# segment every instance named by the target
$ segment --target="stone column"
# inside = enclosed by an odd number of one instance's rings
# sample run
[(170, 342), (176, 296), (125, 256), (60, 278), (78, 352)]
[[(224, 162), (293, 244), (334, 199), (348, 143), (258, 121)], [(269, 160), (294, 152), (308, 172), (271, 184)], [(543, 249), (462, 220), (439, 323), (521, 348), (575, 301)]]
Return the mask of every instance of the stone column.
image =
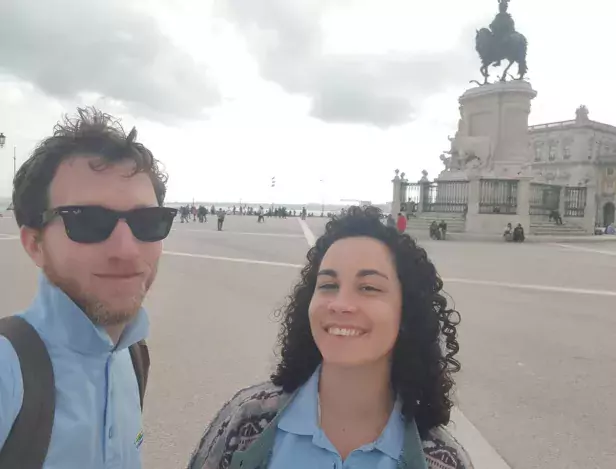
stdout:
[(531, 223), (530, 214), (530, 200), (531, 190), (530, 188), (531, 178), (522, 178), (518, 180), (517, 195), (517, 214), (515, 217), (517, 223), (521, 223), (526, 234), (530, 234), (530, 227)]
[(566, 186), (561, 186), (560, 189), (559, 201), (559, 205), (558, 209), (560, 214), (564, 221), (566, 205)]
[(597, 188), (596, 184), (591, 183), (592, 185), (587, 186), (586, 199), (586, 203), (584, 211), (583, 226), (584, 229), (587, 234), (594, 234), (597, 212)]
[(480, 191), (480, 178), (476, 177), (470, 177), (468, 183), (468, 208), (466, 216), (465, 231), (470, 232), (475, 232), (475, 233), (483, 231), (482, 228), (481, 218), (479, 213)]
[(428, 173), (425, 169), (422, 172), (422, 178), (418, 181), (420, 189), (420, 196), (419, 205), (417, 211), (419, 213), (423, 213), (424, 209), (424, 202), (426, 197), (428, 193), (430, 182), (428, 178)]
[(402, 181), (399, 175), (399, 170), (395, 169), (395, 176), (392, 181), (393, 187), (393, 194), (391, 208), (391, 212), (394, 217), (400, 212), (401, 204), (400, 196), (402, 184)]

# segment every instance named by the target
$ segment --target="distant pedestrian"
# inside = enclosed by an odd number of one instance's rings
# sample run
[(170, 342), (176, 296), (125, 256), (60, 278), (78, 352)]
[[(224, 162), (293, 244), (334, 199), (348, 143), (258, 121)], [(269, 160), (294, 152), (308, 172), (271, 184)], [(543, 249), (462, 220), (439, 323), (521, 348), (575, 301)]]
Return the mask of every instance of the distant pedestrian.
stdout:
[(218, 231), (222, 231), (223, 226), (225, 218), (226, 213), (223, 209), (219, 209), (217, 214), (218, 220)]
[(198, 209), (198, 216), (200, 223), (207, 222), (207, 209), (202, 205), (200, 205)]
[(513, 241), (516, 242), (524, 242), (525, 238), (524, 230), (521, 224), (519, 222), (518, 225), (514, 228), (513, 235)]
[(396, 228), (396, 222), (393, 216), (394, 215), (390, 213), (387, 217), (386, 224), (386, 226), (393, 228)]
[(398, 213), (397, 224), (397, 228), (399, 232), (399, 233), (403, 233), (406, 231), (407, 225), (407, 220), (405, 216), (401, 213)]
[(505, 241), (509, 242), (513, 241), (513, 228), (511, 223), (508, 223), (504, 231), (503, 236)]
[(563, 223), (562, 217), (559, 211), (560, 210), (552, 210), (549, 215), (549, 221), (553, 221), (558, 225), (562, 225)]
[(447, 222), (446, 224), (445, 220), (441, 220), (438, 226), (441, 233), (441, 239), (445, 240), (446, 239), (447, 229)]

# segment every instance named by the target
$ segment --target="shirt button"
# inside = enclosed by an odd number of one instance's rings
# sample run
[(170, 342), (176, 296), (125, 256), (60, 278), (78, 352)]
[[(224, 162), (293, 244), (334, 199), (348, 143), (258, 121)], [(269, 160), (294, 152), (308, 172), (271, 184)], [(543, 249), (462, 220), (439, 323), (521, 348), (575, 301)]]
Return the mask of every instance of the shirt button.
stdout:
[(113, 431), (113, 427), (112, 425), (109, 429), (108, 434), (109, 439), (112, 439), (113, 437), (114, 432)]

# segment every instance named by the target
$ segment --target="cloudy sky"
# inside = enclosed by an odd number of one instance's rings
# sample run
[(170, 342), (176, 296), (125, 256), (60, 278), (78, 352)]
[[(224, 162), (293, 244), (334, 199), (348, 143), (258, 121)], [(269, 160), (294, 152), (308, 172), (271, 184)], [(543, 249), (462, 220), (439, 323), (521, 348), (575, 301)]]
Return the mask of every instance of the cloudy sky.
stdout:
[[(479, 63), (474, 50), (474, 30), (488, 25), (497, 10), (497, 0), (153, 0), (1, 0), (0, 5), (0, 127), (8, 142), (0, 152), (0, 197), (10, 195), (13, 147), (17, 148), (17, 162), (25, 160), (37, 141), (49, 134), (57, 119), (81, 105), (94, 105), (121, 118), (126, 127), (136, 126), (141, 139), (165, 165), (170, 176), (168, 201), (197, 200), (232, 200), (299, 203), (359, 199), (383, 202), (391, 199), (391, 178), (396, 167), (415, 180), (425, 168), (434, 178), (441, 169), (439, 154), (448, 147), (447, 135), (454, 135), (458, 117), (457, 97), (479, 76)], [(613, 32), (615, 7), (606, 0), (565, 3), (561, 0), (510, 0), (517, 29), (529, 38), (529, 79), (539, 94), (533, 103), (531, 124), (571, 119), (580, 103), (589, 106), (591, 119), (616, 124), (615, 64), (607, 37)], [(270, 188), (271, 177), (276, 176), (277, 187)]]

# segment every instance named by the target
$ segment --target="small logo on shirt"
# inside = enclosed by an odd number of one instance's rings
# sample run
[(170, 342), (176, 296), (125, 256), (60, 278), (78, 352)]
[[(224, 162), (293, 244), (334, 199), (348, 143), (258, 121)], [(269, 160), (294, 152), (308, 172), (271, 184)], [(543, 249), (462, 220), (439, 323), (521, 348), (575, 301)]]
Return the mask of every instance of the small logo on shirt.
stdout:
[(141, 430), (138, 434), (135, 440), (135, 445), (137, 449), (139, 449), (143, 441), (144, 435), (143, 430)]

